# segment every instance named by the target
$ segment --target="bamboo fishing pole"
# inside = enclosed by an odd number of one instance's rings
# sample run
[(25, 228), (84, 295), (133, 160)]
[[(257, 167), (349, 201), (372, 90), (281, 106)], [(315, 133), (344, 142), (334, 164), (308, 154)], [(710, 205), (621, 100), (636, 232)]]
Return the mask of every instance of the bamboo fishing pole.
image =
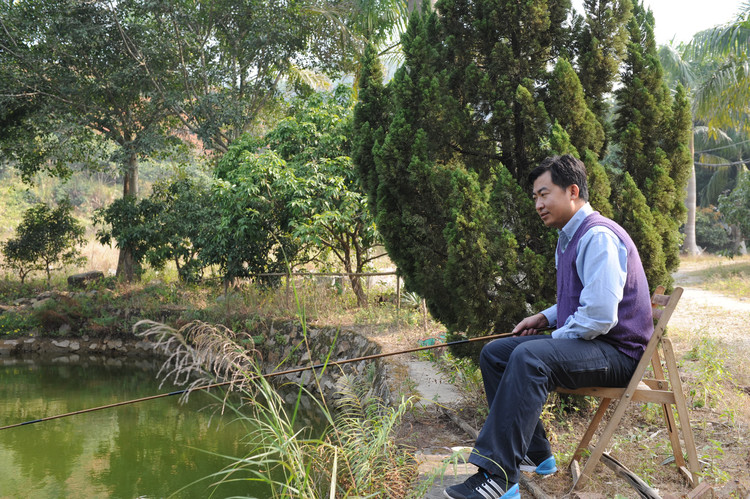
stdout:
[[(345, 359), (308, 366), (294, 368), (282, 371), (277, 371), (262, 375), (262, 379), (285, 375), (332, 366), (377, 359), (386, 357), (463, 344), (479, 341), (486, 341), (505, 337), (514, 336), (513, 332), (498, 334), (472, 338), (444, 343), (437, 343), (433, 345), (427, 345), (399, 351), (368, 355), (350, 359)], [(0, 431), (41, 422), (108, 409), (171, 396), (184, 394), (189, 391), (204, 390), (230, 385), (232, 381), (221, 382), (144, 397), (80, 410), (8, 425), (0, 427)], [(547, 330), (553, 328), (547, 327), (538, 330)]]

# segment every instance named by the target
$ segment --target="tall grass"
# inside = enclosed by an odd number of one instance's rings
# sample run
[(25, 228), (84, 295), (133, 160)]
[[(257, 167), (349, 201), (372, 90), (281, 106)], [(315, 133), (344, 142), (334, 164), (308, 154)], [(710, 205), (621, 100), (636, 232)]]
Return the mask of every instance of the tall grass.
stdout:
[[(416, 464), (407, 449), (398, 448), (391, 435), (412, 402), (404, 399), (396, 408), (390, 408), (372, 394), (372, 379), (344, 376), (340, 377), (341, 394), (332, 408), (322, 395), (314, 395), (304, 387), (298, 386), (296, 399), (291, 403), (284, 400), (264, 376), (250, 336), (223, 327), (194, 322), (176, 330), (161, 324), (144, 321), (137, 325), (139, 335), (151, 339), (170, 356), (160, 372), (162, 379), (189, 385), (185, 398), (198, 386), (218, 381), (228, 381), (228, 388), (222, 402), (222, 410), (233, 412), (238, 421), (252, 428), (244, 442), (248, 452), (243, 456), (227, 457), (228, 466), (203, 479), (216, 483), (228, 481), (245, 481), (266, 484), (269, 497), (315, 499), (329, 497), (408, 497), (412, 482), (416, 476)], [(327, 428), (319, 435), (311, 435), (311, 428), (299, 428), (299, 413), (303, 396), (311, 398), (324, 418)], [(316, 381), (323, 372), (316, 372)], [(233, 392), (240, 397), (228, 397)]]

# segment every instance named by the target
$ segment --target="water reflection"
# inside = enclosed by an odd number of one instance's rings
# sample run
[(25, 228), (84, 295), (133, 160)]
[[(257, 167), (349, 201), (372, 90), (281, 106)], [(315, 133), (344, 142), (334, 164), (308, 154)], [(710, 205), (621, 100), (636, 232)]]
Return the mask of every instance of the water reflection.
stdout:
[[(175, 497), (207, 497), (211, 481), (188, 485), (225, 467), (229, 462), (224, 456), (244, 456), (242, 439), (250, 430), (229, 416), (221, 416), (206, 407), (215, 403), (215, 398), (197, 391), (184, 406), (178, 403), (176, 396), (0, 431), (0, 497), (120, 497), (164, 497), (188, 486)], [(102, 362), (56, 363), (55, 362), (7, 362), (0, 366), (0, 426), (21, 422), (173, 390), (171, 386), (157, 387), (155, 364), (106, 365)], [(235, 495), (264, 497), (268, 494), (251, 482), (223, 484), (214, 492), (216, 497)]]

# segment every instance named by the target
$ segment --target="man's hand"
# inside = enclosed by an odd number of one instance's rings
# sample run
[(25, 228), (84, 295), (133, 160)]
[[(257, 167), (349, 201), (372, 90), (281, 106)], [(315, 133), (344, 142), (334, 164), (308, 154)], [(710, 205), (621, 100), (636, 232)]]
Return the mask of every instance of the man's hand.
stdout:
[(547, 318), (541, 313), (539, 313), (524, 319), (516, 325), (512, 332), (514, 334), (523, 336), (541, 334), (539, 329), (546, 328), (549, 324)]

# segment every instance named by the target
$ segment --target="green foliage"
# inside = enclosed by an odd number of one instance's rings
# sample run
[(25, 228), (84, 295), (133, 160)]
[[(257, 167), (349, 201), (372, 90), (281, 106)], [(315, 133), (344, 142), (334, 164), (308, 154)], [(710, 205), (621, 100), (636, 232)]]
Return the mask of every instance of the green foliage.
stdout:
[(725, 366), (726, 352), (714, 339), (704, 335), (700, 339), (700, 343), (694, 346), (685, 356), (685, 360), (695, 362), (696, 379), (690, 384), (689, 394), (693, 407), (706, 407), (713, 408), (724, 396), (724, 383), (731, 383), (733, 379), (731, 373), (727, 371)]
[(615, 211), (618, 215), (618, 221), (626, 230), (634, 241), (639, 241), (637, 246), (645, 272), (652, 287), (656, 283), (671, 283), (671, 277), (666, 268), (662, 242), (656, 226), (656, 220), (649, 206), (646, 198), (640, 191), (629, 173), (625, 173), (623, 177), (618, 181), (619, 186), (614, 196), (613, 205)]
[[(219, 172), (223, 177), (216, 182), (215, 199), (220, 216), (213, 230), (205, 235), (206, 244), (201, 257), (206, 263), (218, 265), (221, 273), (228, 280), (259, 273), (283, 273), (300, 262), (300, 242), (292, 235), (294, 214), (290, 204), (300, 181), (279, 154), (269, 149), (257, 150), (257, 140), (247, 137), (237, 141), (220, 161)], [(279, 278), (261, 277), (261, 282), (278, 284)]]
[(125, 36), (149, 37), (151, 56), (161, 53), (155, 32), (144, 29), (143, 19), (131, 16), (124, 2), (118, 4), (119, 12), (113, 12), (105, 2), (51, 1), (4, 2), (0, 7), (4, 21), (3, 37), (0, 42), (6, 63), (1, 66), (4, 97), (0, 108), (5, 110), (7, 133), (3, 133), (3, 151), (14, 161), (28, 181), (35, 172), (46, 169), (61, 175), (69, 175), (71, 162), (96, 167), (108, 154), (106, 140), (118, 145), (113, 157), (124, 169), (126, 181), (135, 181), (135, 157), (154, 150), (170, 139), (162, 129), (163, 108), (156, 99), (149, 98), (147, 70), (131, 57)]
[(731, 252), (734, 245), (730, 235), (730, 229), (727, 225), (722, 216), (715, 208), (703, 208), (696, 211), (696, 243), (710, 253), (719, 253), (723, 254)]
[(148, 223), (158, 212), (158, 207), (148, 200), (139, 201), (133, 196), (126, 196), (115, 201), (107, 207), (96, 210), (94, 221), (100, 228), (97, 232), (97, 238), (102, 245), (110, 245), (114, 242), (117, 247), (128, 252), (132, 256), (134, 263), (133, 268), (135, 276), (140, 276), (143, 271), (142, 264), (147, 252), (150, 248), (153, 235)]
[(168, 261), (174, 262), (180, 282), (198, 282), (202, 277), (205, 264), (199, 260), (200, 249), (207, 243), (202, 239), (219, 215), (213, 208), (210, 187), (200, 182), (186, 177), (155, 184), (148, 201), (158, 207), (158, 213), (146, 219), (146, 226), (151, 229), (153, 238), (145, 258), (153, 268), (162, 269)]
[[(684, 91), (678, 90), (673, 100), (663, 77), (663, 72), (656, 50), (653, 32), (654, 19), (652, 13), (640, 4), (635, 4), (628, 26), (630, 39), (622, 79), (624, 85), (615, 92), (618, 112), (614, 125), (620, 147), (618, 165), (621, 170), (628, 172), (650, 209), (652, 222), (640, 221), (641, 230), (630, 233), (639, 249), (642, 260), (649, 262), (646, 275), (652, 288), (660, 284), (669, 287), (672, 281), (671, 274), (678, 267), (680, 239), (678, 229), (685, 220), (683, 195), (690, 171), (690, 158), (686, 147), (691, 128), (689, 109)], [(614, 218), (629, 230), (627, 222), (631, 214), (616, 210)], [(631, 208), (629, 199), (618, 206), (630, 212)], [(656, 241), (661, 247), (660, 254), (654, 254)], [(622, 191), (632, 191), (626, 185)]]
[[(587, 19), (569, 15), (570, 3), (562, 1), (501, 2), (444, 0), (435, 4), (439, 14), (425, 6), (421, 15), (414, 14), (402, 39), (406, 62), (384, 88), (377, 60), (366, 51), (360, 85), (362, 98), (355, 111), (353, 156), (388, 253), (404, 276), (407, 288), (424, 296), (433, 316), (453, 331), (466, 331), (471, 337), (494, 330), (507, 331), (524, 316), (555, 301), (552, 267), (556, 234), (542, 225), (529, 198), (528, 174), (546, 155), (570, 153), (582, 158), (588, 167), (591, 203), (605, 215), (626, 222), (644, 260), (651, 262), (646, 274), (653, 285), (670, 282), (679, 248), (678, 228), (684, 215), (680, 196), (687, 180), (685, 155), (687, 139), (684, 96), (672, 99), (662, 82), (659, 61), (655, 58), (651, 22), (645, 12), (637, 9), (637, 22), (631, 19), (631, 2), (587, 1)], [(613, 92), (617, 66), (624, 61), (625, 71), (613, 131), (606, 126), (605, 96)], [(629, 33), (631, 37), (627, 61), (621, 60)], [(619, 153), (606, 156), (606, 144), (616, 145)]]
[(23, 335), (27, 335), (33, 330), (39, 326), (39, 322), (35, 316), (25, 311), (7, 311), (0, 315), (0, 336), (18, 337)]
[(746, 241), (750, 240), (750, 176), (747, 172), (743, 172), (738, 179), (737, 186), (728, 194), (719, 197), (719, 210), (727, 224), (734, 224), (738, 226), (743, 237)]
[(137, 275), (143, 273), (143, 264), (147, 262), (154, 269), (163, 269), (167, 262), (174, 262), (180, 282), (194, 282), (201, 279), (205, 264), (199, 260), (199, 254), (217, 216), (214, 212), (208, 185), (183, 176), (155, 183), (149, 198), (138, 200), (131, 196), (116, 200), (110, 206), (95, 211), (95, 223), (100, 226), (97, 235), (99, 242), (106, 245), (114, 243), (121, 249), (126, 248), (133, 257)]
[[(379, 255), (371, 254), (372, 248), (380, 242), (364, 196), (361, 192), (355, 169), (349, 156), (352, 112), (351, 89), (339, 86), (333, 93), (321, 92), (292, 102), (289, 114), (261, 139), (243, 138), (220, 161), (218, 172), (225, 182), (220, 187), (222, 226), (235, 230), (239, 226), (245, 234), (257, 236), (258, 249), (242, 249), (250, 252), (236, 261), (245, 261), (256, 252), (259, 258), (276, 251), (272, 260), (283, 266), (285, 259), (293, 266), (309, 257), (323, 264), (331, 254), (348, 273), (362, 273), (369, 262)], [(360, 306), (367, 302), (359, 278), (353, 276), (350, 281)], [(252, 264), (257, 269), (259, 261)]]
[(557, 120), (564, 130), (569, 133), (572, 145), (579, 151), (589, 150), (597, 154), (601, 152), (604, 142), (604, 130), (594, 114), (587, 105), (581, 83), (571, 64), (565, 58), (559, 58), (551, 76), (549, 86), (549, 99), (547, 108), (552, 118)]
[(579, 35), (577, 41), (579, 52), (579, 77), (590, 108), (595, 114), (600, 123), (604, 125), (609, 106), (606, 97), (616, 79), (620, 63), (625, 53), (628, 36), (626, 25), (632, 14), (632, 2), (628, 0), (584, 0), (586, 23)]
[(72, 207), (67, 200), (63, 200), (56, 209), (51, 209), (44, 203), (36, 205), (26, 211), (20, 224), (16, 229), (16, 235), (1, 245), (5, 266), (18, 273), (22, 283), (27, 275), (34, 270), (45, 270), (49, 284), (53, 266), (78, 264), (85, 260), (81, 257), (78, 247), (84, 243), (85, 228), (72, 216)]

